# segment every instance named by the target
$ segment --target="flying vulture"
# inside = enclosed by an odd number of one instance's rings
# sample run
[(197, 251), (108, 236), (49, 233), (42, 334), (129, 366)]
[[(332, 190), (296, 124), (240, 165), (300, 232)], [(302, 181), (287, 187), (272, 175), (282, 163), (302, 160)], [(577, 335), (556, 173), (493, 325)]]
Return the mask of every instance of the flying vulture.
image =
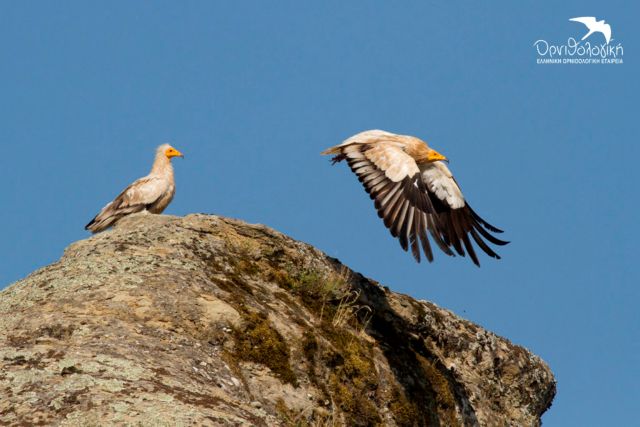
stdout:
[(482, 219), (466, 202), (460, 188), (445, 163), (446, 157), (432, 149), (423, 141), (415, 137), (395, 134), (380, 130), (369, 130), (350, 137), (341, 144), (328, 149), (321, 154), (333, 155), (332, 164), (345, 160), (374, 201), (376, 210), (393, 236), (399, 239), (400, 244), (406, 252), (410, 246), (415, 261), (420, 262), (421, 256), (420, 245), (428, 261), (433, 261), (433, 253), (427, 234), (444, 253), (451, 256), (468, 254), (474, 264), (480, 266), (472, 241), (490, 257), (500, 259), (499, 255), (488, 245), (487, 241), (499, 246), (509, 243), (495, 237), (492, 233), (503, 232)]
[(172, 200), (175, 192), (174, 172), (171, 163), (172, 157), (185, 157), (180, 152), (168, 144), (163, 144), (157, 148), (154, 162), (150, 173), (146, 176), (135, 181), (117, 196), (113, 201), (109, 203), (84, 227), (93, 233), (102, 231), (113, 225), (123, 217), (138, 212), (146, 211), (156, 214), (162, 213)]

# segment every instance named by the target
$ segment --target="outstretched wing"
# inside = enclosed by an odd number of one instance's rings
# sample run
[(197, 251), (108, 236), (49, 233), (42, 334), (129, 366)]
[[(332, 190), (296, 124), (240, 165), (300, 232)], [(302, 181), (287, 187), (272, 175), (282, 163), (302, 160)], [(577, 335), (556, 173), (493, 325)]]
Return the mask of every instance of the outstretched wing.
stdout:
[(577, 17), (575, 18), (571, 18), (570, 21), (578, 22), (582, 23), (588, 27), (590, 30), (593, 25), (595, 25), (597, 21), (595, 17)]
[(502, 233), (502, 231), (482, 219), (469, 205), (464, 198), (459, 186), (447, 166), (441, 162), (433, 162), (423, 167), (422, 174), (422, 179), (435, 211), (434, 215), (438, 220), (434, 222), (439, 225), (437, 231), (446, 245), (453, 248), (460, 256), (465, 256), (465, 250), (474, 263), (479, 266), (479, 261), (472, 244), (471, 239), (488, 255), (493, 258), (500, 259), (499, 255), (491, 249), (485, 240), (500, 246), (509, 243), (495, 237), (491, 233)]
[(114, 200), (106, 205), (94, 219), (85, 226), (85, 229), (95, 232), (101, 231), (112, 225), (123, 216), (142, 211), (153, 205), (157, 200), (161, 198), (166, 190), (166, 186), (161, 177), (145, 177), (137, 180), (120, 193)]
[[(378, 142), (374, 144), (357, 143), (335, 147), (327, 151), (336, 154), (334, 161), (346, 160), (349, 165), (373, 200), (379, 216), (394, 237), (398, 238), (402, 248), (406, 251), (410, 247), (415, 260), (420, 262), (422, 250), (429, 261), (433, 261), (433, 254), (427, 233), (440, 249), (447, 254), (453, 256), (452, 246), (460, 255), (465, 255), (460, 242), (465, 245), (474, 263), (479, 264), (475, 253), (468, 243), (470, 234), (481, 248), (491, 256), (499, 258), (478, 235), (489, 235), (488, 240), (498, 244), (507, 244), (490, 235), (482, 226), (484, 222), (464, 203), (464, 199), (452, 177), (447, 178), (441, 171), (435, 174), (421, 171), (413, 158), (404, 152), (401, 146), (393, 143)], [(490, 226), (491, 231), (500, 231)], [(482, 231), (476, 231), (478, 226)]]

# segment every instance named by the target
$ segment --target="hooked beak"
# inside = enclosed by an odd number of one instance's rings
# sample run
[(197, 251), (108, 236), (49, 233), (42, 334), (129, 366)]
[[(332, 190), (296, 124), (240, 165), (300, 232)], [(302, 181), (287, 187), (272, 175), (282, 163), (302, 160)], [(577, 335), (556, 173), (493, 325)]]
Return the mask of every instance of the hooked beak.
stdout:
[(184, 158), (184, 155), (178, 150), (173, 147), (169, 146), (165, 151), (164, 154), (168, 159), (172, 159), (174, 157), (180, 157)]
[(428, 152), (427, 159), (429, 162), (440, 161), (444, 161), (448, 163), (449, 161), (446, 157), (436, 151), (432, 149)]

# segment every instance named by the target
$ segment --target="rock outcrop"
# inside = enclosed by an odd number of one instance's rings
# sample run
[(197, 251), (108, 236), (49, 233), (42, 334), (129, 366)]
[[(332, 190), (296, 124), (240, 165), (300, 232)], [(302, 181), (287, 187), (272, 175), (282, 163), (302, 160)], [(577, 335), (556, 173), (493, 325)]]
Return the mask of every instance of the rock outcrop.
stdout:
[(171, 216), (135, 215), (122, 220), (115, 229), (72, 244), (58, 262), (37, 271), (0, 293), (0, 425), (163, 425), (260, 425), (517, 426), (539, 426), (541, 414), (550, 406), (555, 393), (555, 379), (546, 364), (526, 350), (431, 303), (398, 294), (351, 270), (314, 248), (261, 225), (208, 215)]

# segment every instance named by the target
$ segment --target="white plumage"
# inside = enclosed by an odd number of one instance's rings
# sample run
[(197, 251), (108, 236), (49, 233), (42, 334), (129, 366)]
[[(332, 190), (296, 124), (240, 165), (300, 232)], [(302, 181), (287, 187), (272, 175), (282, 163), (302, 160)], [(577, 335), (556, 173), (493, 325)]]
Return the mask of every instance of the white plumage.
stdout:
[(480, 265), (470, 239), (488, 255), (495, 258), (501, 258), (487, 244), (483, 238), (494, 244), (503, 245), (507, 243), (493, 236), (489, 231), (496, 233), (502, 232), (479, 217), (466, 202), (461, 190), (447, 166), (443, 162), (446, 158), (431, 148), (423, 141), (413, 136), (399, 135), (379, 130), (370, 130), (354, 135), (338, 145), (326, 150), (321, 154), (333, 154), (334, 164), (345, 159), (373, 200), (378, 213), (393, 236), (398, 238), (403, 249), (410, 248), (414, 257), (419, 263), (421, 256), (420, 246), (429, 261), (434, 260), (427, 233), (443, 252), (454, 256), (454, 251), (463, 257), (467, 252), (474, 263)]
[(441, 200), (445, 201), (452, 209), (456, 209), (464, 207), (465, 203), (464, 197), (458, 185), (446, 165), (441, 162), (431, 162), (420, 166), (423, 181), (427, 185), (429, 190), (434, 193)]
[(108, 203), (84, 228), (94, 233), (105, 230), (114, 224), (123, 217), (130, 214), (145, 211), (156, 214), (162, 213), (172, 200), (175, 193), (175, 185), (173, 168), (171, 162), (172, 157), (184, 157), (179, 151), (167, 144), (163, 144), (157, 148), (154, 162), (150, 173), (146, 176), (135, 181), (119, 194), (113, 201)]

